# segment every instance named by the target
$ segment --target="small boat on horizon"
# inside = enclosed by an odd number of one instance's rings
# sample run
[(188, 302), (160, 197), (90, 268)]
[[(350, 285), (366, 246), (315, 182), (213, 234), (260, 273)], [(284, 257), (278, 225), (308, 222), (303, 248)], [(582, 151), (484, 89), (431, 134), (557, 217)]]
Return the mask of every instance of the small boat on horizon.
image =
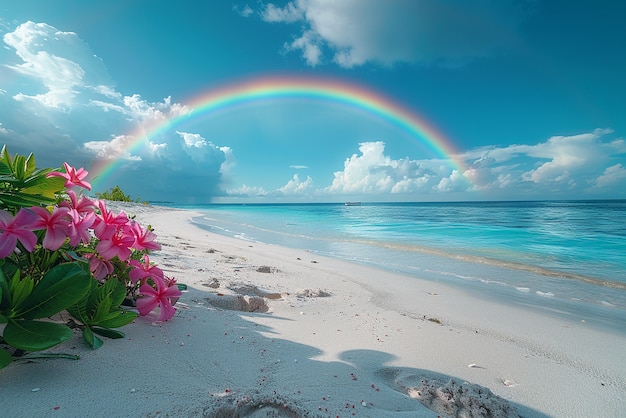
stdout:
[(345, 206), (360, 206), (361, 204), (360, 200), (359, 202), (352, 202), (348, 201), (350, 202), (345, 202)]

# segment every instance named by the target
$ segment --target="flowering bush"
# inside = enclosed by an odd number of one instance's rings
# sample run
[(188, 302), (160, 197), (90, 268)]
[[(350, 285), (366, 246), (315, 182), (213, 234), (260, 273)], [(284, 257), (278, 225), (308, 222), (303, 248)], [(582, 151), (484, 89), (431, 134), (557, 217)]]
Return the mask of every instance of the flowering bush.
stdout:
[[(161, 249), (151, 226), (145, 228), (124, 212), (115, 214), (108, 210), (104, 201), (91, 200), (73, 189), (80, 188), (90, 190), (91, 186), (85, 179), (88, 173), (82, 168), (77, 170), (65, 163), (63, 170), (36, 169), (34, 155), (10, 157), (5, 145), (0, 152), (0, 324), (6, 324), (0, 337), (0, 369), (8, 365), (16, 354), (44, 350), (67, 340), (74, 334), (68, 325), (75, 324), (83, 329), (83, 339), (95, 349), (104, 343), (97, 335), (121, 339), (125, 334), (115, 329), (130, 323), (139, 315), (145, 315), (159, 307), (159, 321), (170, 320), (176, 311), (173, 305), (181, 294), (175, 279), (166, 277), (163, 272), (149, 260), (149, 251)], [(138, 313), (121, 307), (125, 301), (135, 301)], [(66, 317), (65, 312), (71, 317), (62, 322), (56, 318)]]

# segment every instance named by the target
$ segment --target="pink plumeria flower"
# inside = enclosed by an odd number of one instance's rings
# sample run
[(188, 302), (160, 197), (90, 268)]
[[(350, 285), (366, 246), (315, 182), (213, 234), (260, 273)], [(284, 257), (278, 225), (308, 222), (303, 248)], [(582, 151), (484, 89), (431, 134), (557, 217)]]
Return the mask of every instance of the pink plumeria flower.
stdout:
[(102, 280), (107, 276), (113, 273), (115, 267), (107, 260), (105, 260), (96, 254), (91, 253), (84, 256), (89, 259), (90, 265), (90, 270), (96, 280)]
[(136, 305), (137, 309), (142, 316), (147, 314), (158, 307), (160, 307), (160, 311), (158, 321), (166, 321), (170, 319), (174, 316), (176, 310), (173, 306), (171, 300), (180, 297), (182, 293), (175, 284), (168, 287), (163, 279), (157, 277), (153, 278), (156, 288), (144, 283), (138, 291), (143, 296), (136, 301)]
[(114, 229), (111, 227), (106, 230), (103, 235), (99, 237), (100, 240), (96, 246), (96, 250), (104, 259), (109, 260), (117, 256), (122, 261), (127, 260), (131, 254), (131, 248), (135, 241), (134, 235), (129, 225), (125, 225)]
[(51, 213), (47, 208), (39, 207), (33, 207), (30, 209), (40, 217), (33, 223), (33, 230), (43, 229), (47, 230), (42, 244), (44, 248), (54, 251), (60, 248), (63, 244), (68, 235), (68, 231), (71, 218), (68, 213), (69, 209), (62, 207), (54, 207)]
[(145, 249), (150, 250), (161, 250), (161, 245), (153, 241), (157, 238), (157, 235), (153, 232), (147, 228), (142, 228), (139, 223), (132, 221), (131, 225), (135, 238), (135, 243), (133, 244), (133, 248), (140, 251)]
[(14, 218), (9, 212), (0, 209), (0, 258), (5, 258), (15, 250), (18, 239), (21, 243), (28, 252), (32, 252), (37, 242), (37, 237), (32, 231), (34, 222), (37, 220), (37, 216), (34, 212), (21, 208)]
[(134, 268), (130, 271), (129, 276), (131, 283), (136, 283), (140, 280), (143, 285), (147, 279), (151, 277), (156, 277), (164, 279), (164, 274), (162, 270), (155, 265), (150, 263), (149, 257), (146, 253), (143, 257), (142, 262), (135, 260), (131, 260), (129, 264)]
[(72, 190), (68, 190), (67, 193), (70, 200), (61, 202), (60, 205), (61, 206), (76, 210), (80, 215), (85, 215), (94, 212), (96, 208), (96, 203), (82, 194), (79, 199), (77, 194)]
[(46, 178), (55, 177), (61, 177), (66, 179), (65, 187), (70, 188), (76, 186), (82, 187), (88, 189), (86, 190), (91, 190), (91, 184), (83, 180), (89, 173), (81, 167), (81, 168), (77, 170), (66, 162), (63, 163), (66, 173), (58, 172), (52, 172), (47, 174)]
[(102, 239), (103, 236), (110, 234), (115, 230), (129, 223), (129, 219), (125, 212), (121, 211), (117, 216), (107, 209), (104, 201), (100, 200), (98, 204), (100, 211), (100, 215), (96, 217), (96, 221), (94, 224), (94, 232), (97, 238)]
[[(164, 276), (164, 280), (167, 287), (176, 286), (178, 289), (177, 280), (177, 279), (173, 277)], [(170, 304), (175, 305), (179, 298), (180, 297), (173, 297), (171, 298), (170, 299)]]
[(95, 212), (90, 212), (83, 216), (75, 209), (70, 209), (69, 214), (72, 221), (69, 223), (68, 232), (69, 241), (71, 246), (77, 246), (82, 242), (87, 245), (91, 239), (91, 233), (90, 229), (95, 221), (96, 217)]

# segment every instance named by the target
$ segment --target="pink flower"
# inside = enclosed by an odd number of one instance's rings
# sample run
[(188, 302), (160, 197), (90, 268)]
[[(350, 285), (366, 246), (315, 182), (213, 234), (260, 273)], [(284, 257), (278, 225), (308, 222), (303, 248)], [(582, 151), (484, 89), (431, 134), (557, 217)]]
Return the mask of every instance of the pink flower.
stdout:
[(119, 227), (126, 225), (129, 221), (128, 217), (124, 211), (117, 215), (113, 215), (113, 213), (107, 209), (104, 201), (100, 200), (98, 204), (100, 211), (100, 215), (96, 219), (94, 226), (94, 234), (100, 239), (104, 236), (111, 233), (112, 230), (115, 230)]
[(166, 321), (172, 318), (175, 313), (175, 309), (172, 305), (172, 299), (176, 299), (182, 295), (182, 293), (175, 284), (170, 286), (167, 286), (164, 279), (156, 277), (153, 278), (156, 288), (153, 287), (148, 284), (144, 284), (140, 287), (139, 292), (143, 297), (138, 299), (135, 303), (140, 315), (146, 315), (156, 308), (158, 305), (160, 308), (159, 321)]
[(79, 199), (76, 193), (72, 190), (68, 190), (67, 193), (70, 199), (69, 201), (64, 201), (60, 203), (60, 206), (67, 207), (70, 209), (75, 209), (79, 214), (84, 215), (93, 212), (96, 208), (96, 203), (82, 194)]
[(112, 226), (106, 229), (104, 233), (99, 238), (100, 240), (96, 246), (96, 251), (105, 259), (110, 260), (116, 256), (123, 261), (127, 260), (131, 254), (131, 247), (134, 243), (135, 239), (130, 226), (126, 225), (114, 229)]
[(33, 207), (30, 209), (39, 216), (39, 219), (34, 222), (33, 227), (34, 230), (41, 229), (45, 229), (46, 233), (42, 244), (44, 248), (54, 251), (61, 247), (68, 235), (68, 230), (70, 222), (69, 209), (62, 207), (55, 207), (51, 213), (47, 208), (39, 207)]
[(151, 265), (149, 257), (146, 253), (143, 257), (143, 263), (136, 260), (131, 260), (129, 264), (134, 268), (130, 271), (129, 276), (130, 281), (134, 284), (138, 281), (145, 283), (146, 280), (151, 277), (156, 277), (164, 279), (164, 275), (162, 270), (155, 265)]
[(100, 280), (105, 278), (108, 275), (112, 274), (114, 270), (114, 266), (108, 261), (103, 259), (96, 254), (86, 254), (85, 257), (89, 259), (90, 265), (90, 270), (96, 280)]
[(150, 250), (161, 250), (161, 245), (153, 241), (157, 238), (157, 235), (153, 232), (147, 228), (143, 229), (139, 223), (133, 221), (131, 225), (135, 238), (135, 243), (133, 244), (133, 248), (140, 251), (145, 249)]
[(37, 237), (32, 231), (34, 222), (37, 220), (37, 215), (31, 211), (23, 208), (13, 217), (10, 213), (0, 209), (0, 258), (4, 258), (13, 252), (17, 245), (17, 240), (19, 240), (28, 252), (32, 252), (37, 242)]
[(71, 219), (68, 229), (68, 236), (70, 239), (70, 246), (77, 246), (81, 241), (85, 244), (89, 243), (91, 239), (91, 233), (89, 229), (93, 224), (95, 220), (95, 212), (90, 212), (83, 216), (75, 209), (71, 209), (69, 212)]
[(47, 174), (46, 178), (55, 177), (61, 177), (66, 179), (65, 186), (66, 188), (70, 188), (76, 186), (82, 187), (88, 189), (86, 190), (91, 190), (91, 184), (83, 180), (89, 173), (81, 167), (81, 168), (77, 170), (69, 165), (67, 162), (63, 162), (66, 173), (58, 172), (52, 172)]

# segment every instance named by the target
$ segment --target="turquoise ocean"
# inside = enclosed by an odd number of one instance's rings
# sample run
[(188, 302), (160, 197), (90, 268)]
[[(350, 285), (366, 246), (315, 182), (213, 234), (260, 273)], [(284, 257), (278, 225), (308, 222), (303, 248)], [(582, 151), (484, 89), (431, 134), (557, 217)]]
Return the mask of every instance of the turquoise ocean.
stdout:
[(352, 207), (344, 204), (251, 204), (170, 205), (202, 212), (191, 221), (209, 231), (252, 242), (258, 242), (307, 250), (316, 254), (338, 258), (460, 287), (481, 296), (571, 319), (626, 334), (626, 200), (596, 201), (470, 202), (424, 203), (364, 203)]

